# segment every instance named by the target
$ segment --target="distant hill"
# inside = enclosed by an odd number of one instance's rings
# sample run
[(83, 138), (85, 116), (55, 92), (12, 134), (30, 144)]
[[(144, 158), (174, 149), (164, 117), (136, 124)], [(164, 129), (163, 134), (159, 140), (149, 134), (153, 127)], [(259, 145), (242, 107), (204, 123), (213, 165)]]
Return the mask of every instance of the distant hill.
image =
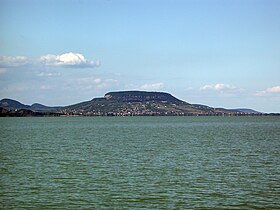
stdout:
[[(1, 113), (7, 116), (13, 115), (13, 113), (19, 113), (21, 116), (25, 114), (38, 116), (43, 115), (71, 115), (94, 116), (154, 116), (152, 115), (161, 116), (181, 116), (204, 115), (210, 116), (225, 115), (262, 115), (262, 113), (249, 109), (233, 109), (215, 108), (199, 104), (191, 104), (180, 100), (168, 93), (160, 92), (132, 91), (119, 91), (117, 92), (112, 92), (106, 93), (104, 97), (98, 98), (64, 107), (50, 107), (36, 103), (30, 106), (11, 99), (2, 99), (0, 102)], [(29, 110), (33, 112), (21, 111), (19, 110)]]
[(169, 93), (159, 92), (133, 91), (120, 91), (118, 92), (112, 92), (106, 93), (103, 98), (95, 98), (90, 101), (83, 102), (62, 108), (61, 112), (76, 115), (103, 116), (126, 116), (130, 115), (143, 116), (157, 115), (164, 116), (172, 116), (199, 115), (232, 115), (236, 114), (236, 112), (224, 109), (217, 109), (213, 108), (203, 105), (193, 105), (178, 99), (170, 94)]
[(2, 99), (0, 102), (0, 107), (1, 107), (8, 110), (23, 109), (29, 109), (30, 107), (31, 106), (25, 105), (15, 100), (11, 99), (4, 98), (6, 99)]
[(59, 110), (61, 107), (51, 107), (43, 105), (38, 103), (35, 103), (30, 106), (30, 110), (38, 112), (51, 112)]
[(8, 98), (0, 100), (0, 107), (5, 109), (8, 110), (20, 110), (18, 109), (30, 110), (36, 112), (51, 112), (56, 111), (62, 107), (49, 107), (41, 104), (35, 103), (30, 106), (28, 105), (23, 104), (17, 101), (12, 99), (6, 99)]
[(0, 117), (18, 117), (35, 116), (58, 116), (62, 115), (60, 113), (52, 112), (37, 112), (27, 109), (19, 109), (11, 110), (5, 109), (1, 107), (0, 108)]
[(104, 98), (108, 100), (115, 100), (121, 102), (137, 102), (156, 101), (163, 101), (176, 103), (180, 102), (184, 102), (180, 100), (171, 95), (172, 94), (161, 92), (156, 92), (136, 91), (120, 91), (118, 92), (110, 92), (105, 94)]

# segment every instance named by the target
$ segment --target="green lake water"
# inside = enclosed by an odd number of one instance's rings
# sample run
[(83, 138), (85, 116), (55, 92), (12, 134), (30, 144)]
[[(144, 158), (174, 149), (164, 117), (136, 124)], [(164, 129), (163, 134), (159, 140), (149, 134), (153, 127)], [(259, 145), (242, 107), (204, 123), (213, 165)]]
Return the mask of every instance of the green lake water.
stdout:
[(196, 209), (280, 209), (280, 117), (274, 117), (94, 117), (27, 117), (23, 118), (0, 118), (0, 209)]

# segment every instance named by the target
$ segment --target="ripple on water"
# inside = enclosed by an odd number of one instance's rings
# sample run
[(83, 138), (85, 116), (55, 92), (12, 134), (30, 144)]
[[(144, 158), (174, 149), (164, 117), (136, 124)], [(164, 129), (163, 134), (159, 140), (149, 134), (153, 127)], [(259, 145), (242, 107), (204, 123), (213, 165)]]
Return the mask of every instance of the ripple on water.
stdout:
[(279, 209), (280, 179), (279, 161), (280, 141), (280, 121), (278, 117), (152, 117), (111, 118), (10, 118), (0, 119), (1, 124), (0, 133), (0, 152), (1, 156), (0, 169), (0, 208), (7, 209), (19, 208), (64, 209), (88, 208), (95, 209), (105, 208), (112, 209), (135, 208), (158, 209), (191, 209), (195, 208), (204, 209), (210, 208), (239, 209)]

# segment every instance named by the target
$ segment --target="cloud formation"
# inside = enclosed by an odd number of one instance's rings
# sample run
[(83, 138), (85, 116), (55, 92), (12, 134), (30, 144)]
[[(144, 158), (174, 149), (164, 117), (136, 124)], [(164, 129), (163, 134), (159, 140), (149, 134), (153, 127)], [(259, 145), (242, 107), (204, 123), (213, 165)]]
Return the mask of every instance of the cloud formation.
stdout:
[(29, 64), (29, 62), (27, 58), (28, 57), (22, 56), (0, 56), (0, 67), (9, 68), (24, 66), (28, 64)]
[(273, 86), (275, 87), (268, 88), (267, 87), (266, 92), (273, 93), (280, 93), (280, 86)]
[(100, 66), (100, 62), (99, 60), (95, 61), (92, 61), (85, 58), (83, 54), (70, 52), (68, 53), (61, 54), (59, 55), (49, 54), (41, 56), (39, 59), (35, 60), (30, 60), (25, 56), (0, 56), (0, 68), (11, 68), (20, 67), (28, 65), (33, 66), (37, 66), (60, 67), (81, 68), (91, 68)]
[(200, 91), (202, 91), (208, 94), (214, 94), (215, 96), (219, 95), (217, 96), (227, 97), (231, 97), (235, 96), (241, 92), (242, 92), (242, 89), (236, 87), (236, 86), (229, 84), (222, 83), (218, 83), (216, 84), (208, 84), (201, 87), (200, 86)]
[(200, 90), (213, 90), (217, 91), (230, 90), (236, 89), (236, 87), (232, 85), (228, 84), (218, 83), (219, 84), (215, 84), (205, 85), (201, 87), (200, 86)]
[(163, 87), (163, 83), (156, 83), (152, 84), (145, 84), (141, 86), (140, 85), (140, 89), (145, 90), (157, 90), (162, 88)]
[(91, 61), (86, 59), (82, 54), (78, 53), (68, 52), (70, 53), (65, 53), (60, 55), (46, 54), (48, 55), (41, 56), (39, 60), (40, 64), (48, 66), (61, 67), (74, 67), (72, 68), (78, 67), (85, 68), (96, 67), (100, 66), (100, 61)]
[(37, 76), (42, 77), (56, 77), (61, 76), (61, 73), (59, 72), (47, 72), (49, 73), (43, 72), (41, 72), (37, 74)]
[(257, 96), (264, 96), (275, 93), (280, 93), (280, 86), (275, 86), (273, 87), (267, 88), (266, 90), (260, 91), (258, 91), (254, 94)]
[(40, 88), (42, 90), (53, 90), (57, 87), (50, 85), (41, 85)]
[(75, 84), (75, 88), (85, 90), (103, 89), (105, 89), (117, 84), (118, 82), (117, 80), (113, 79), (105, 79), (98, 77), (84, 77), (82, 78), (78, 78), (74, 79), (71, 83)]

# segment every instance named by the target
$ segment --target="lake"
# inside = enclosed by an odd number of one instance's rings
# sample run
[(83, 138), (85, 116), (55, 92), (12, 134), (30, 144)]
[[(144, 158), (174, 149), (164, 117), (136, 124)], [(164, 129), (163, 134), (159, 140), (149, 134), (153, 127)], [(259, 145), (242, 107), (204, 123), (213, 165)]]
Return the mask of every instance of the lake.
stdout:
[(264, 117), (48, 117), (0, 118), (0, 209), (113, 209), (256, 209), (260, 208), (271, 209), (280, 209), (280, 117), (271, 117)]

